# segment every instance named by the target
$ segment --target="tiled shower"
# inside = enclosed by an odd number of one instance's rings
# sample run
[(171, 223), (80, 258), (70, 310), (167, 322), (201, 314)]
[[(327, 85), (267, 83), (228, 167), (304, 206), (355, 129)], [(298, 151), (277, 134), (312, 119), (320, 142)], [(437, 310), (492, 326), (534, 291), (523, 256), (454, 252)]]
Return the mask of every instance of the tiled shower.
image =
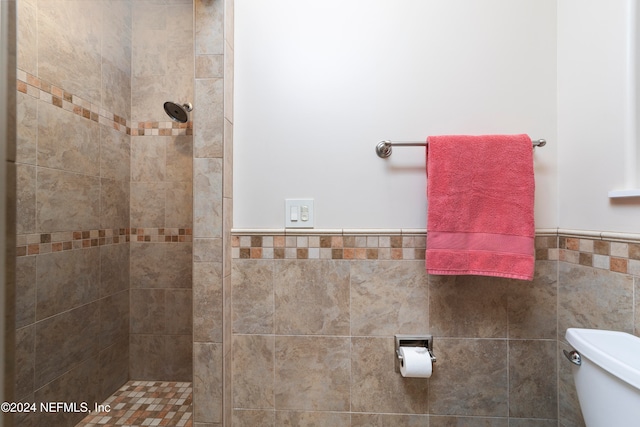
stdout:
[[(231, 123), (224, 115), (224, 75), (230, 75), (231, 42), (224, 32), (224, 10), (231, 14), (231, 5), (222, 1), (155, 1), (103, 0), (86, 2), (21, 0), (17, 2), (17, 122), (17, 194), (16, 401), (101, 402), (129, 379), (194, 383), (194, 422), (222, 424), (222, 320), (211, 313), (222, 314), (222, 247), (223, 143), (230, 144)], [(16, 425), (75, 425), (85, 414), (63, 412), (55, 414), (18, 414)], [(187, 123), (173, 123), (163, 111), (163, 102), (193, 103), (196, 107)], [(218, 358), (207, 357), (218, 351)]]

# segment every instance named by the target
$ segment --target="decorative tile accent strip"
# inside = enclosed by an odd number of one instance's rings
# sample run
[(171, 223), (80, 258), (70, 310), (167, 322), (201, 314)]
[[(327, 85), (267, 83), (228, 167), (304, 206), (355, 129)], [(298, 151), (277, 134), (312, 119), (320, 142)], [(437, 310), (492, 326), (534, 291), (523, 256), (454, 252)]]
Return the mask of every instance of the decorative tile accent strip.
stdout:
[[(387, 260), (416, 260), (425, 259), (426, 241), (426, 233), (414, 231), (408, 232), (399, 231), (395, 232), (387, 231), (379, 234), (374, 232), (357, 233), (353, 230), (346, 230), (343, 235), (335, 231), (333, 235), (320, 232), (317, 236), (310, 232), (298, 235), (291, 235), (286, 232), (275, 233), (266, 231), (262, 233), (258, 231), (245, 232), (239, 230), (232, 233), (232, 258), (237, 259), (338, 259), (361, 260), (370, 259)], [(536, 237), (536, 259), (545, 260), (558, 260), (557, 235), (550, 236), (545, 234)]]
[(18, 257), (34, 255), (100, 246), (125, 243), (132, 241), (137, 242), (150, 242), (163, 243), (192, 242), (192, 228), (121, 228), (119, 229), (107, 229), (61, 232), (18, 235), (16, 251)]
[(181, 123), (170, 121), (160, 122), (154, 121), (132, 122), (114, 113), (107, 111), (99, 106), (70, 93), (47, 82), (22, 70), (17, 69), (17, 90), (28, 95), (71, 112), (85, 118), (113, 128), (121, 132), (134, 136), (152, 136), (157, 135), (164, 136), (193, 135), (193, 122)]
[(640, 276), (640, 243), (615, 241), (600, 240), (592, 238), (582, 238), (574, 236), (565, 236), (559, 235), (559, 260), (570, 263), (622, 273)]
[(109, 411), (93, 412), (82, 420), (76, 427), (103, 426), (107, 425), (112, 426), (118, 425), (129, 426), (165, 426), (192, 427), (192, 383), (177, 382), (129, 381), (104, 402), (102, 408), (106, 409), (108, 404)]

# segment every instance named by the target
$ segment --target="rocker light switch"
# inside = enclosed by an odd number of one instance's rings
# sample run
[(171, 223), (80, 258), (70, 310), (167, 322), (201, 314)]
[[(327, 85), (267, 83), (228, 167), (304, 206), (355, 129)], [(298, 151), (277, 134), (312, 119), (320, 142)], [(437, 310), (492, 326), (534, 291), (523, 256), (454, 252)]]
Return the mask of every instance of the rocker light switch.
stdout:
[(285, 228), (314, 228), (314, 199), (285, 199)]

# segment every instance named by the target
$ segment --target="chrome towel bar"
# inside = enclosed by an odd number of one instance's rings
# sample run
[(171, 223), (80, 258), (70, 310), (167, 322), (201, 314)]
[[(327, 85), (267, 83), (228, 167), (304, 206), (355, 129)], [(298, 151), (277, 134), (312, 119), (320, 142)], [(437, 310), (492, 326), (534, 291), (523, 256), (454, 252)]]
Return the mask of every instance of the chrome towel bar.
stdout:
[[(387, 140), (385, 140), (378, 143), (376, 147), (376, 151), (377, 155), (381, 158), (386, 158), (391, 155), (393, 146), (425, 146), (428, 144), (425, 142), (394, 142)], [(542, 147), (546, 145), (546, 139), (539, 139), (537, 140), (533, 140), (532, 143), (533, 147)]]

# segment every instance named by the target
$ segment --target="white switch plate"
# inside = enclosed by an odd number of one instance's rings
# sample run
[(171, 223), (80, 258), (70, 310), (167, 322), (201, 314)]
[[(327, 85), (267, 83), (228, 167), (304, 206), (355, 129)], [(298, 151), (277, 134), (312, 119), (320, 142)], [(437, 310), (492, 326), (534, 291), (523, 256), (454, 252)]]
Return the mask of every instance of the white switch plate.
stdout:
[(314, 199), (285, 199), (285, 228), (314, 228)]

